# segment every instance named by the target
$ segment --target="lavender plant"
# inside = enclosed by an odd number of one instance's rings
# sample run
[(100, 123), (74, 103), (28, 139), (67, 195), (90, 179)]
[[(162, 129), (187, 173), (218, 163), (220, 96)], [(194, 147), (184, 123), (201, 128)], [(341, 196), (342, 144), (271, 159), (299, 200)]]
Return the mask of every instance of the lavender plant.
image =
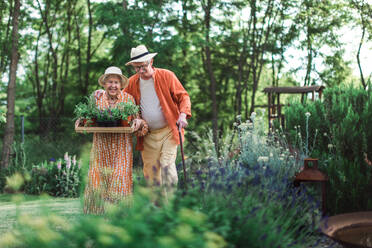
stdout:
[[(251, 120), (235, 124), (235, 133), (239, 135), (229, 134), (223, 139), (226, 143), (220, 144), (222, 157), (217, 158), (212, 141), (205, 141), (199, 148), (199, 152), (208, 151), (203, 159), (196, 159), (192, 166), (197, 168), (191, 176), (191, 189), (187, 193), (193, 197), (184, 197), (181, 201), (188, 201), (191, 207), (195, 201), (199, 210), (207, 214), (210, 222), (214, 223), (214, 231), (221, 235), (231, 244), (237, 247), (247, 246), (252, 247), (301, 247), (305, 244), (310, 244), (317, 241), (318, 237), (313, 235), (315, 231), (314, 223), (320, 219), (319, 202), (308, 193), (306, 187), (295, 188), (292, 181), (294, 174), (300, 166), (290, 154), (280, 135), (267, 136), (264, 132), (262, 126), (263, 119), (259, 116), (251, 116)], [(197, 153), (190, 158), (199, 157), (204, 157)], [(226, 151), (226, 147), (232, 147), (233, 151)], [(233, 142), (232, 146), (227, 142)], [(237, 148), (238, 154), (234, 153)], [(231, 152), (236, 155), (231, 156)]]

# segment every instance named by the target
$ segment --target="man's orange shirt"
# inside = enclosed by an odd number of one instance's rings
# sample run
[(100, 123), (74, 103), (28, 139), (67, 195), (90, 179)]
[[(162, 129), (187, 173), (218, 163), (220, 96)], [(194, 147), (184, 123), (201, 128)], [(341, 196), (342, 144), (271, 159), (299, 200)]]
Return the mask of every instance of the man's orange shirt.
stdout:
[[(179, 144), (179, 138), (178, 131), (176, 123), (178, 119), (181, 112), (185, 113), (187, 115), (187, 119), (191, 117), (191, 103), (190, 98), (188, 94), (174, 73), (168, 70), (164, 69), (154, 68), (153, 66), (154, 72), (153, 76), (154, 82), (154, 87), (157, 95), (164, 115), (168, 125), (172, 130), (174, 140)], [(128, 93), (134, 97), (137, 105), (140, 105), (141, 94), (140, 91), (140, 84), (139, 75), (135, 74), (129, 78), (129, 82), (128, 86), (123, 90)], [(137, 141), (136, 150), (143, 150), (143, 137), (138, 137)], [(182, 138), (183, 136), (183, 129), (182, 131)]]

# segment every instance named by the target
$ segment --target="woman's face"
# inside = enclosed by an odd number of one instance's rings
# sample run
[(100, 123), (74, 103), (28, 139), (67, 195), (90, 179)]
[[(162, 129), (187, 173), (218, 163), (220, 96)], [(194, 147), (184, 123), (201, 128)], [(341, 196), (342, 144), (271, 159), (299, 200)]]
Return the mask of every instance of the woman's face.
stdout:
[(104, 88), (106, 92), (107, 92), (109, 96), (113, 97), (117, 96), (120, 92), (121, 84), (121, 80), (119, 76), (117, 75), (109, 75), (106, 79), (104, 83)]

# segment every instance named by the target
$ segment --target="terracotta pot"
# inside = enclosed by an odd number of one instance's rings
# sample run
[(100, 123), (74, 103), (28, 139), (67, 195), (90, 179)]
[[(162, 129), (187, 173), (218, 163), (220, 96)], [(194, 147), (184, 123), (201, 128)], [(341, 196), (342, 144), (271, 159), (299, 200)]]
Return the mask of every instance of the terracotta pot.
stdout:
[(128, 120), (121, 120), (121, 126), (125, 127), (129, 127), (130, 125)]
[(92, 126), (96, 125), (96, 119), (94, 118), (90, 119), (84, 119), (83, 122), (83, 126)]

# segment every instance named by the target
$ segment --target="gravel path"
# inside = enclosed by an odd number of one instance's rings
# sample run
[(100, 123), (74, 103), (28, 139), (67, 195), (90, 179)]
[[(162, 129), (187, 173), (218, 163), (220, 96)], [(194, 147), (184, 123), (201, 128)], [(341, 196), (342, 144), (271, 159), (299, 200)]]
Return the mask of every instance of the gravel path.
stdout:
[(344, 247), (331, 239), (325, 236), (323, 236), (322, 235), (321, 240), (317, 246), (312, 246), (307, 248), (342, 248)]

